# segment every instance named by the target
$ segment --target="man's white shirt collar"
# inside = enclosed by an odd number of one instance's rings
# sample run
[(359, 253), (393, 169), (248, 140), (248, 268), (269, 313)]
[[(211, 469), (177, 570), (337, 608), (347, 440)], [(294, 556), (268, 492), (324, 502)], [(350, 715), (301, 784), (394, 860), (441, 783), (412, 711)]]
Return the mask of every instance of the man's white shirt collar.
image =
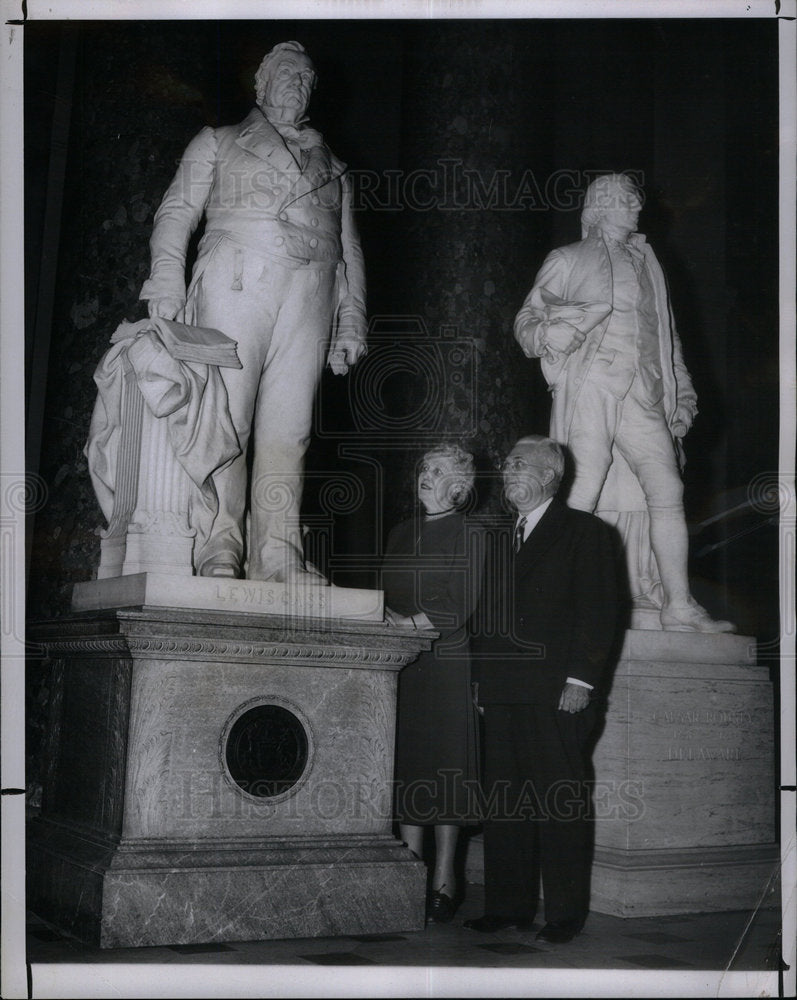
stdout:
[(546, 501), (530, 512), (524, 515), (519, 515), (516, 521), (516, 528), (519, 523), (522, 516), (525, 517), (523, 540), (525, 542), (531, 532), (539, 522), (552, 502), (553, 497), (549, 497)]

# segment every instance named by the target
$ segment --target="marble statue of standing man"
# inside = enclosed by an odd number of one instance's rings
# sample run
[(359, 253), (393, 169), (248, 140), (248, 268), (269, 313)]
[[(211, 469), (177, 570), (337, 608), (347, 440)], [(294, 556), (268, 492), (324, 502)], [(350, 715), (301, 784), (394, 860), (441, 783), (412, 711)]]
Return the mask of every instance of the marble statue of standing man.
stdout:
[[(220, 506), (211, 524), (196, 520), (195, 569), (199, 575), (256, 579), (280, 581), (315, 579), (304, 564), (299, 520), (304, 457), (310, 439), (313, 399), (326, 360), (336, 374), (342, 374), (365, 353), (365, 285), (363, 257), (352, 214), (350, 182), (345, 165), (333, 155), (318, 132), (307, 126), (305, 113), (317, 78), (313, 64), (298, 41), (277, 44), (263, 59), (255, 77), (256, 106), (239, 125), (202, 129), (190, 143), (157, 212), (150, 243), (153, 266), (139, 296), (147, 301), (150, 315), (218, 329), (236, 341), (242, 369), (223, 369), (230, 411), (242, 452), (212, 477)], [(205, 228), (188, 290), (184, 279), (187, 244), (204, 214)], [(247, 466), (251, 436), (251, 479)]]
[(594, 512), (610, 475), (620, 463), (630, 470), (644, 495), (649, 517), (650, 542), (664, 593), (659, 616), (662, 629), (716, 633), (735, 630), (731, 622), (716, 621), (691, 597), (687, 572), (688, 540), (680, 472), (681, 441), (696, 414), (696, 396), (683, 360), (662, 270), (650, 246), (636, 230), (642, 199), (630, 178), (620, 173), (598, 177), (588, 188), (581, 217), (583, 240), (549, 253), (516, 319), (513, 332), (527, 356), (541, 358), (542, 369), (553, 394), (550, 436), (569, 447), (576, 468), (568, 502), (571, 507)]

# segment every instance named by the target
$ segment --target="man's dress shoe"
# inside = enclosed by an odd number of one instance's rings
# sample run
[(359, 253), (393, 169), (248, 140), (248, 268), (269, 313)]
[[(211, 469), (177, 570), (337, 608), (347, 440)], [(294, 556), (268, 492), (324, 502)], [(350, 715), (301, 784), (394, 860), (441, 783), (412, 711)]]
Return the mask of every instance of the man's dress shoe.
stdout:
[(463, 926), (482, 933), (492, 933), (509, 928), (514, 927), (523, 932), (532, 930), (534, 925), (534, 918), (522, 918), (506, 917), (485, 913), (482, 917), (465, 920)]
[(544, 926), (537, 934), (535, 939), (547, 941), (551, 943), (566, 943), (572, 940), (581, 931), (583, 924), (578, 921), (564, 921), (560, 922), (548, 922)]

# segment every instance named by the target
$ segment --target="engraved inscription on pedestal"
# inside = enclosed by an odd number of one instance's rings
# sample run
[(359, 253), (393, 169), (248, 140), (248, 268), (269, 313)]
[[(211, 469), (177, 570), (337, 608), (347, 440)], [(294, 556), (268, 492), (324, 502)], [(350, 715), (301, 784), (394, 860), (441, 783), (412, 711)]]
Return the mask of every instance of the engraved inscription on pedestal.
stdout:
[(331, 588), (319, 586), (299, 587), (242, 580), (238, 581), (217, 581), (213, 580), (213, 604), (221, 610), (227, 610), (229, 606), (236, 610), (247, 610), (275, 614), (290, 613), (300, 600), (302, 613), (313, 616), (322, 616), (328, 613), (330, 600), (329, 595)]
[(220, 751), (227, 774), (243, 792), (254, 797), (273, 799), (291, 794), (308, 774), (312, 755), (312, 740), (310, 725), (300, 717), (301, 713), (293, 706), (257, 699), (254, 704), (249, 701), (231, 717), (224, 729), (220, 743)]
[(673, 710), (653, 711), (652, 723), (666, 726), (670, 739), (663, 759), (670, 761), (740, 761), (744, 758), (745, 730), (753, 727), (754, 721), (751, 711), (734, 709), (711, 709)]

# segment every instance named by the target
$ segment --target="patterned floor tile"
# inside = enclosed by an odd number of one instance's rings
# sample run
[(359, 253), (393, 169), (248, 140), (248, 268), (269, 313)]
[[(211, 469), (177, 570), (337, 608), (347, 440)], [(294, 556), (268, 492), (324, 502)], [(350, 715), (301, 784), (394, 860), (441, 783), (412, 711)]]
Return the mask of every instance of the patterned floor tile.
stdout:
[(63, 940), (63, 935), (42, 925), (29, 926), (26, 929), (29, 935), (39, 941), (44, 942), (51, 942)]
[(682, 960), (659, 954), (640, 954), (642, 955), (624, 956), (616, 956), (617, 961), (637, 966), (642, 968), (657, 969), (694, 968), (693, 964)]
[(627, 933), (623, 935), (624, 937), (643, 941), (647, 943), (660, 944), (683, 942), (690, 940), (690, 938), (666, 933), (667, 932), (657, 932), (653, 931), (642, 933)]
[(495, 943), (481, 944), (476, 947), (496, 954), (507, 955), (512, 955), (538, 953), (542, 953), (542, 949), (516, 942), (497, 942)]
[(407, 937), (403, 935), (383, 934), (347, 935), (352, 940), (363, 943), (377, 943), (407, 941)]
[(217, 944), (209, 943), (207, 944), (190, 944), (167, 946), (169, 950), (179, 954), (188, 955), (210, 954), (214, 953), (231, 952), (237, 949), (225, 944)]
[(303, 960), (314, 964), (325, 965), (355, 966), (360, 965), (372, 965), (376, 964), (372, 960), (352, 952), (329, 952), (331, 953), (308, 954), (296, 956)]

